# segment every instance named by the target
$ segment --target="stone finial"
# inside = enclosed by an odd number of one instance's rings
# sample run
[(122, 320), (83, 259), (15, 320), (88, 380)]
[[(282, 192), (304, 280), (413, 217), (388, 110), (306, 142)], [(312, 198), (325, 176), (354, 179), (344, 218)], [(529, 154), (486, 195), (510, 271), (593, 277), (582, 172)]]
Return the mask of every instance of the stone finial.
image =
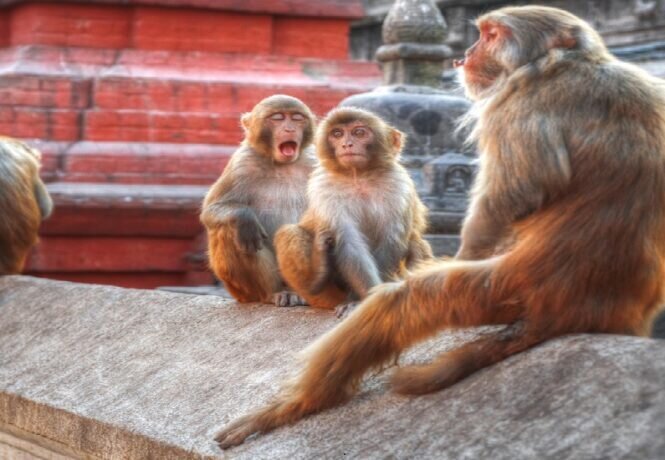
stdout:
[(443, 44), (446, 36), (447, 28), (444, 18), (433, 0), (396, 0), (385, 20), (382, 28), (384, 44), (377, 50), (376, 58), (382, 65), (384, 73), (384, 83), (389, 85), (398, 84), (408, 84), (435, 87), (440, 86), (441, 75), (444, 61), (452, 56), (452, 52), (449, 47)]

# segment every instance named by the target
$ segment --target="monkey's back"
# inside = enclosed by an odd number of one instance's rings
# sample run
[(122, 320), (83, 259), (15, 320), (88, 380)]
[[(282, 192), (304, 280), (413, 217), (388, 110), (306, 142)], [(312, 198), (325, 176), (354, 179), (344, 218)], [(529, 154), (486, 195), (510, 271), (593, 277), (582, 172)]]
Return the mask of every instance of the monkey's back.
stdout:
[[(508, 285), (497, 284), (502, 288), (525, 293), (524, 286), (533, 286), (526, 301), (542, 310), (562, 312), (559, 321), (566, 324), (574, 314), (579, 331), (614, 330), (607, 320), (626, 326), (626, 331), (637, 330), (662, 302), (665, 277), (665, 100), (661, 83), (629, 65), (611, 60), (605, 63), (585, 62), (562, 62), (563, 69), (549, 69), (547, 84), (536, 79), (526, 91), (530, 100), (523, 107), (541, 107), (543, 117), (561, 131), (570, 162), (570, 173), (565, 186), (550, 188), (543, 198), (541, 207), (514, 226), (518, 242), (506, 259), (504, 269), (518, 273)], [(521, 107), (510, 107), (508, 117), (510, 123), (527, 123), (534, 113), (520, 113)]]

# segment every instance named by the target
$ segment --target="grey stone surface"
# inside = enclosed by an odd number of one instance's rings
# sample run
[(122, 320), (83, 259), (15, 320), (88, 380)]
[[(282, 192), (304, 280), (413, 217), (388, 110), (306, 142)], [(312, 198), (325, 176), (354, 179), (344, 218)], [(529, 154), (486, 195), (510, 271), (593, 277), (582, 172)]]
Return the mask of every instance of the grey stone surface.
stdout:
[[(422, 397), (403, 397), (389, 393), (386, 379), (391, 370), (368, 377), (358, 396), (348, 404), (306, 419), (294, 425), (254, 439), (222, 455), (211, 442), (214, 432), (233, 418), (268, 400), (294, 365), (294, 354), (338, 321), (332, 313), (301, 308), (281, 309), (259, 305), (241, 305), (213, 296), (199, 296), (65, 283), (22, 277), (0, 278), (0, 425), (67, 445), (82, 455), (106, 458), (192, 458), (214, 456), (245, 459), (280, 458), (463, 458), (522, 459), (663, 458), (665, 444), (665, 341), (608, 335), (566, 337), (549, 342), (474, 375), (449, 390)], [(443, 333), (402, 356), (401, 362), (420, 362), (475, 336), (479, 331)]]

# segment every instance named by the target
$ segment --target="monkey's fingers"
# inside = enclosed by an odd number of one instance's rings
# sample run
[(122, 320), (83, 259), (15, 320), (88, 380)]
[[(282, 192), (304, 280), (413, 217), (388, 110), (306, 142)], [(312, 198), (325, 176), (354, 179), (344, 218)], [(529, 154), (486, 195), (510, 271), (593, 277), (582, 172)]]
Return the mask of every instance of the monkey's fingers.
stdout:
[(254, 415), (247, 415), (237, 420), (226, 427), (216, 434), (215, 439), (221, 449), (227, 449), (243, 443), (247, 437), (259, 432), (260, 428), (256, 422), (258, 416)]
[(337, 318), (342, 319), (346, 317), (354, 310), (359, 306), (359, 302), (348, 302), (338, 305), (335, 309), (335, 314)]

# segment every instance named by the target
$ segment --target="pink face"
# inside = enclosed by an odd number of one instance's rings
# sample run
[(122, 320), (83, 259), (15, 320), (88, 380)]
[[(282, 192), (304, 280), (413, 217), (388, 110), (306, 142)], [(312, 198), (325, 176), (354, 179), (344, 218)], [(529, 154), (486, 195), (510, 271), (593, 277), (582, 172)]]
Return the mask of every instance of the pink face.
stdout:
[(366, 168), (370, 161), (370, 155), (369, 146), (374, 142), (375, 136), (371, 129), (361, 121), (354, 121), (350, 123), (341, 125), (335, 125), (330, 128), (328, 135), (328, 142), (334, 151), (336, 159), (343, 167), (351, 169), (362, 169)]
[(273, 159), (279, 163), (288, 163), (296, 161), (299, 156), (304, 132), (309, 122), (307, 117), (303, 114), (299, 112), (279, 111), (271, 114), (267, 117), (265, 123), (272, 133)]

